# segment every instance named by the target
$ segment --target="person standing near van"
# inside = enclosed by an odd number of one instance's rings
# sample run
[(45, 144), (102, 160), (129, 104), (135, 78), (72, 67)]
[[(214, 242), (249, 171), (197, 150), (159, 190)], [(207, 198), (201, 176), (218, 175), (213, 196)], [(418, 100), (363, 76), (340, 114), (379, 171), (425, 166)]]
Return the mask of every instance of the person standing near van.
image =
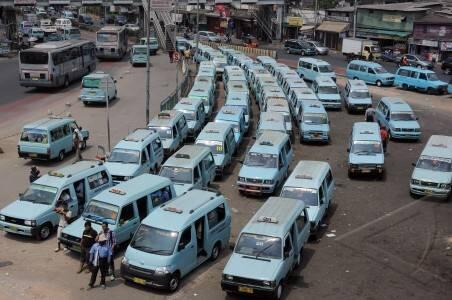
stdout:
[[(102, 235), (106, 240), (107, 245), (110, 249), (111, 257), (109, 264), (111, 275), (111, 281), (115, 281), (115, 276), (114, 255), (114, 251), (116, 244), (116, 237), (114, 231), (110, 230), (107, 222), (103, 222), (102, 225), (102, 231), (100, 235), (99, 236), (99, 240)], [(108, 272), (108, 267), (107, 270)]]
[(40, 178), (40, 171), (36, 166), (32, 166), (30, 172), (29, 178), (29, 182), (32, 183), (38, 179)]
[(366, 108), (365, 115), (365, 121), (368, 122), (375, 122), (375, 109), (371, 107), (367, 109)]
[[(57, 232), (57, 248), (55, 249), (55, 253), (61, 250), (60, 238), (63, 230), (68, 224), (72, 216), (72, 212), (68, 209), (68, 202), (64, 201), (63, 201), (60, 207), (56, 207), (55, 210), (60, 216), (59, 218), (59, 222)], [(66, 251), (67, 249), (65, 246), (64, 250)]]
[(90, 250), (94, 244), (97, 237), (97, 232), (91, 227), (91, 223), (90, 221), (86, 221), (84, 227), (85, 228), (83, 232), (80, 246), (81, 250), (80, 264), (80, 268), (77, 273), (80, 273), (84, 270), (85, 262), (88, 266), (90, 259)]
[(73, 139), (74, 146), (76, 153), (76, 161), (82, 160), (83, 158), (81, 154), (81, 144), (83, 140), (83, 137), (79, 129), (79, 128), (76, 127), (74, 130)]
[(111, 250), (107, 245), (107, 241), (104, 235), (100, 235), (97, 242), (91, 247), (89, 263), (92, 266), (91, 271), (92, 272), (89, 284), (89, 289), (93, 288), (99, 271), (100, 269), (101, 277), (101, 281), (100, 283), (102, 288), (105, 289), (106, 287), (105, 279), (107, 274), (109, 263), (112, 259), (112, 255)]
[(383, 145), (383, 149), (385, 153), (386, 152), (388, 139), (389, 136), (388, 131), (387, 131), (385, 126), (383, 124), (380, 128), (380, 133)]

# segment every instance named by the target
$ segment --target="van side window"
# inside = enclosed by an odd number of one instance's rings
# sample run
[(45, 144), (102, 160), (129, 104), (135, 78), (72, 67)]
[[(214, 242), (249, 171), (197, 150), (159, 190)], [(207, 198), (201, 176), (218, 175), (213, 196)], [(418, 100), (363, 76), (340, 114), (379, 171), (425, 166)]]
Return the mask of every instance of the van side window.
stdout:
[(171, 191), (169, 187), (169, 186), (166, 187), (160, 190), (154, 192), (150, 195), (153, 207), (156, 207), (168, 201), (172, 198)]
[(290, 253), (292, 249), (292, 243), (290, 237), (290, 235), (288, 235), (285, 240), (284, 245), (284, 253), (288, 252)]
[(409, 76), (410, 73), (411, 72), (405, 69), (400, 69), (398, 73), (398, 75), (403, 76)]
[(143, 149), (141, 155), (141, 162), (142, 164), (147, 162), (148, 161), (146, 151), (147, 150)]
[(324, 189), (322, 184), (319, 189), (319, 200), (322, 201), (320, 200), (324, 199)]
[(226, 205), (222, 204), (220, 205), (208, 213), (207, 214), (208, 223), (209, 229), (213, 228), (214, 227), (218, 224), (222, 222), (225, 218), (225, 206)]
[(419, 73), (415, 71), (412, 71), (410, 75), (411, 78), (417, 78)]
[(360, 72), (367, 72), (367, 67), (362, 65), (361, 67), (360, 65)]
[(419, 75), (419, 79), (423, 80), (427, 80), (426, 74), (424, 73), (420, 73)]
[(313, 69), (314, 72), (318, 72), (318, 67), (316, 66), (314, 66)]
[(122, 208), (120, 218), (120, 222), (122, 222), (124, 223), (134, 218), (134, 212), (133, 203), (130, 203)]
[(326, 180), (327, 186), (330, 186), (333, 180), (333, 176), (332, 175), (331, 170), (329, 170), (326, 176)]
[(213, 164), (214, 166), (214, 161), (213, 157), (211, 153), (209, 153), (203, 160), (203, 162), (205, 170), (206, 170), (210, 169)]
[(297, 227), (298, 231), (299, 234), (304, 228), (306, 224), (306, 219), (303, 214), (303, 213), (297, 217), (296, 222)]
[(191, 226), (184, 230), (181, 236), (179, 243), (184, 245), (185, 246), (189, 244), (191, 242), (192, 238)]
[(148, 209), (147, 196), (141, 198), (136, 201), (137, 205), (138, 212), (140, 221), (141, 221), (146, 217), (148, 213)]
[(156, 153), (162, 146), (162, 144), (160, 138), (156, 138), (156, 139), (152, 141), (152, 148), (154, 153)]
[(278, 167), (280, 170), (283, 166), (283, 158), (281, 152), (280, 153), (278, 159)]
[(176, 126), (173, 126), (172, 131), (172, 133), (173, 137), (177, 137), (177, 131)]
[(108, 184), (109, 180), (108, 176), (106, 172), (107, 171), (101, 171), (101, 172), (94, 174), (88, 177), (87, 177), (90, 189), (92, 190), (97, 188), (103, 185)]
[(350, 64), (349, 67), (350, 70), (356, 70), (356, 72), (359, 68), (359, 65), (354, 64)]
[(71, 129), (69, 124), (66, 124), (65, 126), (64, 124), (63, 131), (64, 136), (71, 135)]

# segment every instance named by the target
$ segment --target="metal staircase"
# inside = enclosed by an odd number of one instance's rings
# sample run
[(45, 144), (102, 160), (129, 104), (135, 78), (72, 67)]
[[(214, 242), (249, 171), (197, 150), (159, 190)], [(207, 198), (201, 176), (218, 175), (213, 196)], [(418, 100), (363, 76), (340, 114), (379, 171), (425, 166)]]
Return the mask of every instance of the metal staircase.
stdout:
[(173, 24), (173, 22), (170, 14), (169, 11), (157, 11), (157, 16), (160, 21), (164, 23), (165, 26), (171, 24)]
[(144, 13), (147, 14), (149, 10), (149, 13), (150, 11), (149, 16), (157, 34), (157, 38), (159, 42), (161, 48), (165, 50), (166, 49), (166, 45), (165, 41), (166, 41), (164, 30), (161, 26), (159, 19), (155, 11), (154, 10), (150, 10), (148, 9), (147, 2), (146, 0), (142, 0), (143, 10), (144, 8)]
[(267, 13), (264, 12), (266, 11), (259, 9), (261, 10), (251, 10), (252, 13), (254, 18), (255, 18), (258, 25), (258, 26), (262, 31), (270, 40), (274, 40), (274, 33), (272, 27), (272, 16)]

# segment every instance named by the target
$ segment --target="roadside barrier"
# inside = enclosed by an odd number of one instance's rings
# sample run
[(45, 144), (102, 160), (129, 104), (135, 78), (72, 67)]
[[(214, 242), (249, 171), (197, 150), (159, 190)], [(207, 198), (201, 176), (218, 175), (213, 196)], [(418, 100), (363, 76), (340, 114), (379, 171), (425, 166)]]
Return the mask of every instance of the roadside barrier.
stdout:
[(180, 89), (180, 96), (181, 98), (186, 96), (190, 90), (193, 82), (191, 75), (190, 75), (192, 71), (191, 69), (191, 65), (190, 64), (186, 64), (185, 70), (182, 81), (181, 81), (179, 85), (171, 94), (161, 101), (160, 106), (160, 111), (167, 110), (171, 110), (177, 103), (179, 99), (178, 100), (177, 94)]
[(256, 48), (243, 47), (243, 46), (228, 44), (219, 43), (211, 42), (203, 42), (205, 41), (201, 42), (201, 43), (209, 46), (215, 49), (218, 49), (218, 47), (226, 47), (234, 49), (238, 51), (240, 51), (249, 56), (257, 57), (258, 56), (269, 56), (276, 59), (277, 58), (277, 54), (275, 50), (264, 49)]

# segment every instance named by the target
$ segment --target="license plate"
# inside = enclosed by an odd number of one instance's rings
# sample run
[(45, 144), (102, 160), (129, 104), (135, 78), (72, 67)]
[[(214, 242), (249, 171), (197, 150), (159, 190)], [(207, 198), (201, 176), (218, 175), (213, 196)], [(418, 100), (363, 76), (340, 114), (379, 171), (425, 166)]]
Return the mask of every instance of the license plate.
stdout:
[(11, 226), (9, 226), (9, 228), (12, 232), (13, 231), (17, 232), (19, 230), (15, 227)]
[(34, 153), (29, 154), (30, 157), (37, 157), (38, 155)]
[(239, 289), (239, 293), (240, 292), (246, 293), (253, 294), (253, 288), (243, 286), (239, 286), (238, 291)]
[(369, 169), (364, 169), (360, 172), (365, 173), (369, 173), (372, 171)]
[(134, 282), (138, 284), (144, 285), (146, 284), (146, 280), (140, 278), (135, 277), (133, 278), (133, 282)]
[(319, 135), (321, 134), (314, 134), (314, 138), (315, 136), (316, 138), (321, 136)]
[(97, 93), (95, 92), (89, 92), (90, 95), (95, 95)]
[(69, 248), (74, 251), (78, 251), (77, 252), (81, 251), (81, 248), (78, 246), (76, 245), (72, 245), (74, 246), (70, 246)]
[(259, 190), (259, 187), (254, 186), (250, 186), (249, 189), (254, 190)]
[(357, 109), (360, 110), (364, 109), (364, 107), (362, 106), (357, 106)]
[(39, 80), (39, 78), (37, 77), (32, 77), (33, 82), (34, 81)]

